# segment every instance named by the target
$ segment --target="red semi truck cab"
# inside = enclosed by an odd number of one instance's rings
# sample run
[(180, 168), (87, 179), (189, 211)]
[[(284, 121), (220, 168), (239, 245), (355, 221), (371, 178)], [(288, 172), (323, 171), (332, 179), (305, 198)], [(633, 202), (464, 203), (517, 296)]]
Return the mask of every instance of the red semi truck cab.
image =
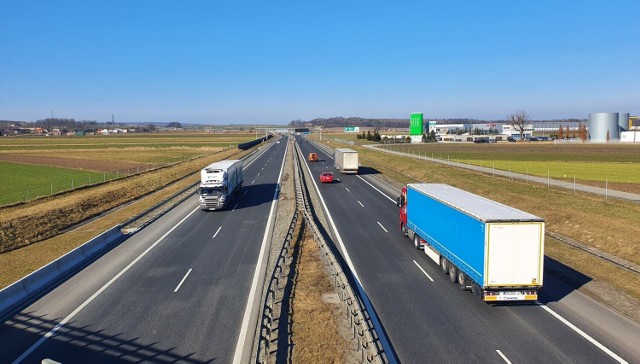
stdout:
[(407, 193), (407, 187), (402, 188), (401, 196), (397, 198), (397, 204), (400, 208), (399, 213), (400, 221), (400, 225), (399, 227), (401, 232), (404, 236), (408, 236), (407, 223), (407, 211), (406, 209), (407, 201), (406, 197)]

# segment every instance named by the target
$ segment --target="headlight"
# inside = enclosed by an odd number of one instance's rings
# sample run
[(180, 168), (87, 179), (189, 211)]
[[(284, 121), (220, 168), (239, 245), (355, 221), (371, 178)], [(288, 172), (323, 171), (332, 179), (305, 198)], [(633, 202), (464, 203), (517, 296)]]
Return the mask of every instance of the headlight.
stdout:
[(221, 198), (218, 200), (222, 201), (220, 202), (225, 201), (225, 196), (224, 195), (219, 197)]

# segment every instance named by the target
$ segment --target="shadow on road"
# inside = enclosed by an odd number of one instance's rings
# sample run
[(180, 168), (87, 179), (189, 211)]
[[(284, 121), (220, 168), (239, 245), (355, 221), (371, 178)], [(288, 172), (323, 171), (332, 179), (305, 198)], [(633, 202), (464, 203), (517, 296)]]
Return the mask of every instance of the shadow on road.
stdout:
[(544, 262), (544, 274), (546, 278), (550, 275), (557, 279), (561, 284), (554, 280), (545, 279), (544, 286), (539, 294), (538, 301), (542, 303), (546, 303), (558, 301), (592, 280), (592, 278), (565, 265), (545, 255)]
[[(25, 362), (29, 362), (36, 357), (40, 360), (46, 358), (65, 363), (120, 363), (143, 362), (166, 363), (210, 363), (217, 359), (195, 360), (193, 352), (186, 354), (178, 353), (175, 347), (171, 348), (162, 348), (155, 342), (144, 343), (139, 337), (123, 337), (123, 333), (110, 333), (103, 329), (94, 328), (90, 325), (76, 326), (70, 321), (39, 347)], [(37, 316), (30, 312), (17, 315), (3, 323), (3, 332), (14, 338), (22, 338), (21, 342), (34, 343), (58, 324), (61, 318), (48, 319), (44, 316)], [(14, 360), (29, 348), (17, 345), (5, 346), (8, 342), (3, 339), (3, 349), (0, 355), (5, 359)], [(25, 335), (31, 335), (32, 339), (25, 339)]]
[(380, 172), (376, 169), (372, 167), (364, 166), (360, 166), (358, 172), (359, 175), (371, 175), (380, 174)]

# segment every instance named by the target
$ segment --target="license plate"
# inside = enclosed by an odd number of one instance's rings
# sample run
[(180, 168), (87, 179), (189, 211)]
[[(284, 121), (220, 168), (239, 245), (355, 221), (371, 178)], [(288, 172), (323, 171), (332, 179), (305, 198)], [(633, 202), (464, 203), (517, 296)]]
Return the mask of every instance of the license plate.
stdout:
[(497, 299), (502, 301), (513, 300), (524, 300), (525, 296), (519, 292), (502, 292), (498, 297)]

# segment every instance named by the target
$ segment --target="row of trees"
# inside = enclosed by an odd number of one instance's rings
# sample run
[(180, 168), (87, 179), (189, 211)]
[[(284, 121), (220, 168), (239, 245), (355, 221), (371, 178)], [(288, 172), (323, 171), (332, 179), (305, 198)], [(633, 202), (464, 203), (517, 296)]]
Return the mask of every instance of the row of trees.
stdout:
[[(586, 124), (584, 124), (580, 123), (578, 128), (577, 135), (579, 139), (583, 142), (585, 142), (588, 138), (588, 133), (587, 129)], [(571, 130), (567, 127), (566, 129), (562, 127), (562, 124), (559, 128), (558, 134), (558, 138), (560, 139), (564, 139), (565, 137), (569, 137)], [(607, 140), (609, 139), (609, 135), (607, 135)], [(572, 134), (575, 136), (575, 133)]]
[[(365, 139), (369, 141), (380, 142), (380, 141), (385, 142), (391, 138), (386, 137), (382, 138), (377, 129), (374, 132), (368, 131), (367, 132), (363, 131), (362, 134), (357, 134), (357, 139)], [(436, 134), (433, 130), (429, 133), (424, 133), (422, 136), (422, 142), (436, 142), (437, 140)], [(406, 136), (406, 142), (410, 142), (411, 138)]]
[(369, 141), (373, 141), (378, 142), (382, 140), (382, 139), (378, 131), (376, 129), (372, 135), (371, 131), (367, 131), (366, 134), (363, 130), (362, 134), (357, 134), (357, 139), (365, 139)]
[[(41, 128), (51, 132), (57, 128), (62, 134), (66, 134), (70, 132), (94, 132), (101, 129), (122, 128), (134, 128), (138, 132), (155, 132), (159, 127), (155, 124), (137, 124), (133, 125), (121, 123), (109, 122), (99, 122), (92, 120), (80, 120), (61, 118), (47, 118), (32, 122), (10, 121), (4, 120), (0, 122), (0, 136), (5, 135), (12, 135), (28, 133), (30, 128)], [(182, 128), (181, 122), (171, 122), (165, 125), (168, 128), (174, 128), (178, 129)]]

